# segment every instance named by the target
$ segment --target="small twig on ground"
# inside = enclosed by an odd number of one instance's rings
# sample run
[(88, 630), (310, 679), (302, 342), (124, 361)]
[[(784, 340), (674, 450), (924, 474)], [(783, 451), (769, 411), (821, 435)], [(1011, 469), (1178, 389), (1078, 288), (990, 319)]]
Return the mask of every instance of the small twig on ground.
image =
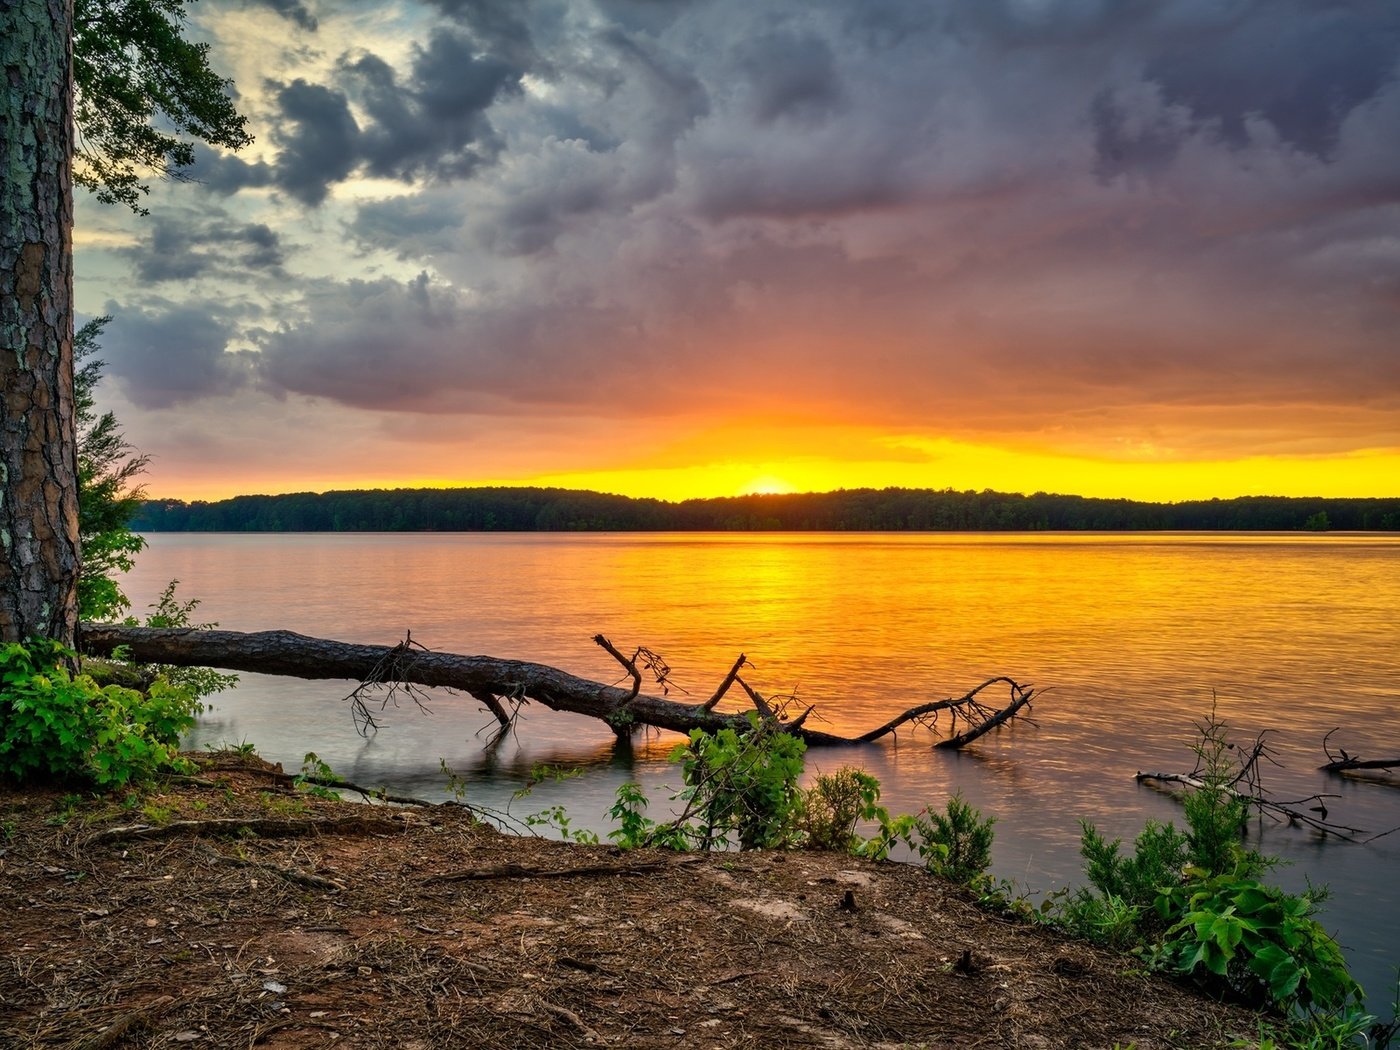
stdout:
[(676, 867), (699, 863), (705, 857), (697, 855), (670, 859), (619, 864), (588, 865), (563, 869), (542, 869), (525, 867), (518, 864), (509, 864), (493, 868), (473, 870), (435, 877), (424, 881), (434, 883), (468, 881), (482, 881), (517, 878), (540, 879), (561, 879), (618, 875), (636, 875), (665, 871)]
[(212, 818), (200, 820), (181, 820), (162, 825), (131, 825), (108, 828), (93, 833), (83, 840), (84, 847), (133, 840), (152, 841), (172, 838), (249, 833), (266, 838), (353, 834), (402, 834), (407, 828), (400, 820), (357, 817), (296, 820), (273, 818)]
[(265, 871), (276, 875), (286, 880), (306, 887), (341, 892), (346, 888), (343, 884), (321, 876), (265, 862), (256, 861), (226, 855), (206, 846), (202, 852), (211, 862), (239, 868), (250, 868)]

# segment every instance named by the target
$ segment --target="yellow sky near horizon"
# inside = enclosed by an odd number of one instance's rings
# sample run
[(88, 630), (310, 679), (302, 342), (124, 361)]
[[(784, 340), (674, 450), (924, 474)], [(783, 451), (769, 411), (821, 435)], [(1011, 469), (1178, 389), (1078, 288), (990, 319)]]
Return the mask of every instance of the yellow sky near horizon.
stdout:
[(756, 447), (750, 457), (730, 453), (705, 463), (663, 454), (612, 467), (490, 475), (420, 469), (411, 474), (270, 472), (187, 475), (160, 469), (151, 494), (171, 498), (215, 500), (237, 495), (344, 489), (491, 486), (537, 486), (581, 489), (671, 501), (761, 493), (807, 492), (889, 487), (1053, 493), (1159, 502), (1250, 496), (1386, 497), (1400, 495), (1400, 449), (1376, 449), (1336, 455), (1257, 456), (1216, 460), (1129, 460), (1000, 447), (955, 440), (889, 437), (890, 458), (877, 457), (870, 446), (860, 449), (861, 458), (844, 459), (818, 452), (799, 454), (788, 449), (770, 455)]

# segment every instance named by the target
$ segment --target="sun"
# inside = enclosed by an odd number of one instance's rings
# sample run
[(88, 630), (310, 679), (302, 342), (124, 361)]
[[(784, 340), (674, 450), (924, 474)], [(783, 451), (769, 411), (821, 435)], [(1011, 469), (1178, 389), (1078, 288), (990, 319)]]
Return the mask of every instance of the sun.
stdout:
[(777, 494), (786, 494), (796, 491), (794, 486), (780, 478), (770, 475), (763, 475), (752, 480), (738, 490), (738, 495)]

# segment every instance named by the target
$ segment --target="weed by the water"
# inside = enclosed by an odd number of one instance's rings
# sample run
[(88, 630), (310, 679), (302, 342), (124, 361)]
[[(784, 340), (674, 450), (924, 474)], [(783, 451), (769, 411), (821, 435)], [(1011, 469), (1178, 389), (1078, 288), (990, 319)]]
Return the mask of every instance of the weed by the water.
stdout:
[(332, 785), (341, 781), (330, 765), (321, 759), (316, 752), (312, 751), (305, 754), (300, 773), (293, 778), (294, 787), (316, 797), (329, 800), (336, 800), (341, 797)]

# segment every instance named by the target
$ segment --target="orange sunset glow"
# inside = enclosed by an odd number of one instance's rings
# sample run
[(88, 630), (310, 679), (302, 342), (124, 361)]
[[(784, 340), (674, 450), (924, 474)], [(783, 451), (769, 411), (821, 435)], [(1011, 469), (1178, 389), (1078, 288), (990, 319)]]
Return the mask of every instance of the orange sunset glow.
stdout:
[[(616, 466), (558, 472), (525, 472), (505, 476), (456, 474), (448, 467), (437, 472), (324, 475), (319, 473), (278, 475), (275, 471), (234, 478), (183, 477), (162, 470), (162, 489), (180, 493), (182, 498), (216, 500), (239, 494), (371, 488), (521, 485), (573, 488), (674, 501), (707, 497), (893, 487), (1022, 492), (1050, 491), (1089, 496), (1163, 502), (1254, 495), (1361, 497), (1392, 491), (1400, 477), (1400, 453), (1392, 450), (1364, 450), (1343, 455), (1260, 456), (1213, 460), (1126, 460), (986, 445), (947, 439), (834, 431), (827, 438), (834, 446), (863, 448), (860, 458), (830, 458), (819, 453), (805, 454), (779, 444), (768, 457), (760, 447), (745, 452), (735, 448), (713, 461), (693, 463), (679, 453), (623, 460)], [(888, 447), (895, 458), (879, 458), (880, 446)], [(717, 436), (716, 449), (725, 449)]]

